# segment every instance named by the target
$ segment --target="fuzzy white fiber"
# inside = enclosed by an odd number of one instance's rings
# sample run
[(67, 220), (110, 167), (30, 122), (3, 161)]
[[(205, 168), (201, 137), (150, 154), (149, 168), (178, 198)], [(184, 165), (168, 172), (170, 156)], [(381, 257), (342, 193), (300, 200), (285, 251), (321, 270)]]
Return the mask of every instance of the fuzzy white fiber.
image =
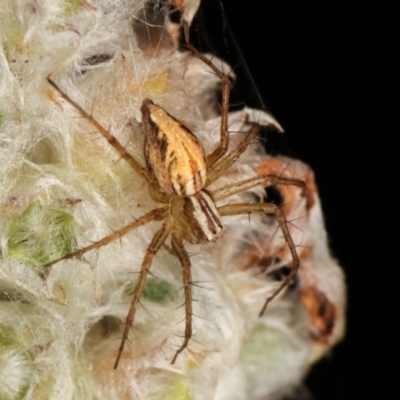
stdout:
[[(257, 257), (276, 252), (284, 245), (275, 223), (261, 216), (224, 218), (225, 234), (217, 243), (185, 246), (191, 257), (193, 280), (194, 338), (172, 366), (170, 362), (184, 334), (184, 312), (180, 262), (164, 247), (155, 256), (129, 339), (117, 370), (112, 370), (140, 265), (147, 247), (161, 223), (154, 221), (99, 249), (46, 268), (48, 262), (97, 241), (158, 206), (149, 196), (147, 185), (86, 120), (50, 86), (46, 79), (48, 75), (72, 98), (113, 134), (140, 163), (144, 165), (140, 107), (144, 98), (150, 98), (192, 129), (209, 153), (218, 144), (220, 120), (208, 98), (213, 98), (219, 82), (188, 53), (176, 50), (178, 27), (168, 20), (168, 7), (160, 1), (122, 0), (3, 0), (0, 11), (0, 400), (31, 399), (70, 400), (74, 399), (219, 400), (274, 399), (287, 393), (301, 381), (311, 365), (343, 336), (344, 283), (340, 268), (330, 256), (317, 195), (313, 193), (314, 205), (298, 231), (291, 227), (296, 243), (312, 243), (314, 250), (302, 260), (308, 269), (300, 278), (304, 284), (316, 286), (337, 309), (337, 324), (326, 342), (318, 341), (307, 332), (312, 320), (307, 307), (300, 300), (300, 289), (287, 291), (274, 302), (261, 319), (258, 314), (266, 297), (276, 289), (278, 283), (271, 276), (258, 274), (241, 258), (248, 248), (259, 246)], [(231, 169), (214, 184), (213, 188), (255, 175), (259, 164), (268, 158), (258, 145), (253, 145)], [(253, 122), (281, 127), (269, 114), (246, 108), (229, 116), (229, 125), (232, 132), (231, 148), (241, 141)], [(264, 188), (256, 188), (251, 192), (229, 199), (224, 202), (251, 201), (264, 193)], [(199, 1), (182, 1), (184, 17), (191, 21)], [(305, 206), (297, 190), (298, 200), (288, 219), (300, 216)], [(310, 171), (300, 162), (297, 178)], [(284, 255), (281, 264), (290, 263), (290, 256)]]

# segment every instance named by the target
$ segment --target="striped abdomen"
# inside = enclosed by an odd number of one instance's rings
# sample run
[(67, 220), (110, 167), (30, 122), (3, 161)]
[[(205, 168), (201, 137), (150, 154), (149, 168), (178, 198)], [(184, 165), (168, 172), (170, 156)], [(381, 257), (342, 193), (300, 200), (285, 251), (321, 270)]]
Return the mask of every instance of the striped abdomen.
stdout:
[(145, 99), (141, 107), (145, 137), (144, 146), (145, 157), (147, 166), (150, 172), (154, 174), (160, 186), (165, 192), (182, 196), (190, 196), (200, 191), (203, 187), (206, 181), (206, 175), (207, 169), (205, 153), (197, 138), (182, 124), (160, 107), (154, 104), (151, 100)]

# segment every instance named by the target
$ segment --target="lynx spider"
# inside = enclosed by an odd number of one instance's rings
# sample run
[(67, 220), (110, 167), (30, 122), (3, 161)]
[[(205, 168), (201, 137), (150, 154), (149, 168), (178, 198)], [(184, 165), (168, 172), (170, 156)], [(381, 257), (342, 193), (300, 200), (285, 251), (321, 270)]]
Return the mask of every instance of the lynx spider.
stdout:
[(145, 254), (125, 324), (123, 335), (114, 366), (117, 369), (136, 311), (146, 278), (154, 257), (167, 238), (171, 234), (171, 248), (181, 263), (185, 304), (185, 336), (182, 344), (175, 353), (171, 365), (175, 362), (180, 353), (187, 347), (192, 336), (192, 302), (191, 287), (192, 283), (190, 258), (183, 245), (184, 240), (194, 244), (217, 240), (222, 234), (223, 228), (220, 217), (230, 215), (248, 214), (260, 212), (275, 214), (285, 240), (290, 250), (293, 262), (291, 272), (272, 295), (266, 299), (259, 315), (263, 314), (268, 304), (289, 284), (299, 267), (299, 258), (287, 227), (285, 215), (277, 206), (271, 203), (237, 203), (217, 207), (216, 202), (259, 185), (267, 183), (293, 185), (305, 188), (304, 181), (271, 175), (257, 175), (252, 178), (229, 184), (210, 192), (205, 189), (219, 178), (230, 166), (234, 164), (258, 134), (260, 128), (256, 123), (240, 144), (226, 155), (229, 142), (228, 119), (230, 87), (230, 79), (190, 43), (189, 36), (189, 25), (184, 23), (184, 37), (188, 50), (209, 66), (222, 81), (222, 92), (220, 142), (217, 148), (207, 157), (198, 139), (184, 126), (164, 110), (148, 99), (144, 100), (141, 108), (145, 139), (144, 148), (146, 168), (142, 167), (125, 149), (123, 145), (78, 104), (73, 100), (48, 76), (47, 80), (52, 87), (103, 135), (108, 142), (133, 169), (147, 181), (152, 200), (165, 205), (156, 208), (115, 232), (92, 244), (68, 254), (46, 265), (50, 266), (60, 261), (80, 256), (89, 251), (106, 245), (122, 237), (128, 233), (154, 220), (164, 221), (162, 226), (154, 236)]

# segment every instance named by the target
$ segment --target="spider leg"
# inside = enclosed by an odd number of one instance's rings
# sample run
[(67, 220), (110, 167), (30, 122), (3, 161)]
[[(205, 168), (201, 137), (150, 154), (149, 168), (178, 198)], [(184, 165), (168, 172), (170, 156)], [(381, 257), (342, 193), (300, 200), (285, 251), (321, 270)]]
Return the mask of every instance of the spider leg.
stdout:
[(235, 163), (240, 156), (246, 150), (248, 146), (257, 136), (260, 129), (260, 125), (255, 124), (247, 134), (244, 140), (233, 150), (225, 157), (217, 162), (212, 166), (207, 173), (207, 181), (205, 187), (206, 187), (216, 180), (220, 176), (231, 166)]
[(221, 116), (220, 142), (218, 146), (207, 158), (207, 164), (209, 169), (226, 153), (229, 145), (228, 117), (229, 105), (229, 99), (231, 82), (228, 76), (221, 71), (206, 57), (193, 46), (190, 41), (190, 26), (185, 20), (183, 24), (185, 41), (187, 46), (190, 51), (212, 69), (215, 74), (221, 79), (222, 85), (222, 93)]
[(211, 192), (212, 198), (216, 201), (221, 200), (236, 194), (247, 190), (259, 185), (265, 186), (269, 182), (273, 184), (290, 185), (296, 186), (302, 189), (304, 196), (306, 189), (306, 183), (301, 180), (293, 178), (284, 178), (271, 174), (266, 175), (258, 175), (252, 178), (230, 184), (223, 187), (215, 190)]
[(191, 287), (192, 283), (191, 272), (191, 265), (189, 257), (187, 252), (184, 247), (182, 240), (178, 235), (173, 234), (171, 242), (172, 247), (175, 252), (175, 255), (179, 258), (182, 268), (182, 273), (184, 286), (185, 306), (185, 311), (186, 315), (185, 320), (185, 335), (184, 342), (176, 352), (170, 364), (174, 364), (177, 358), (182, 351), (187, 347), (190, 340), (192, 336), (192, 306)]
[(277, 219), (285, 240), (291, 253), (293, 262), (291, 271), (278, 288), (272, 295), (267, 298), (259, 314), (260, 318), (262, 316), (269, 303), (291, 282), (299, 268), (300, 262), (297, 254), (296, 249), (288, 229), (286, 219), (284, 213), (275, 204), (269, 203), (260, 203), (254, 204), (239, 203), (235, 204), (227, 205), (217, 208), (221, 216), (246, 214), (257, 213), (257, 212), (272, 213), (276, 215)]
[(144, 283), (152, 263), (153, 258), (169, 235), (171, 230), (171, 226), (165, 223), (160, 230), (155, 235), (146, 252), (141, 268), (138, 280), (135, 287), (134, 294), (126, 319), (124, 331), (116, 360), (114, 365), (114, 369), (117, 369), (124, 347), (126, 341), (128, 337), (129, 331), (134, 319), (138, 303), (143, 290)]
[(45, 267), (48, 267), (59, 262), (60, 261), (83, 255), (85, 253), (91, 250), (102, 247), (124, 236), (131, 231), (152, 221), (153, 220), (157, 220), (163, 217), (166, 211), (166, 208), (158, 208), (146, 214), (140, 218), (127, 225), (110, 235), (86, 247), (80, 249), (68, 254), (45, 265)]
[(48, 75), (47, 80), (52, 87), (69, 103), (87, 120), (98, 130), (109, 143), (131, 166), (138, 174), (144, 177), (149, 184), (153, 185), (157, 185), (156, 179), (148, 170), (144, 168), (128, 153), (123, 145), (106, 129), (90, 114), (85, 111), (82, 107), (68, 96)]

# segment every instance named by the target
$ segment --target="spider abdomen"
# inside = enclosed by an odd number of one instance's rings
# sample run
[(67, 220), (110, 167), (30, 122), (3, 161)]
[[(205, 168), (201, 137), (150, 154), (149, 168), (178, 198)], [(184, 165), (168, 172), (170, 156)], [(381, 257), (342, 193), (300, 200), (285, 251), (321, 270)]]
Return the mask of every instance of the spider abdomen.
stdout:
[(200, 243), (204, 243), (210, 241), (215, 241), (222, 235), (223, 229), (220, 216), (214, 201), (209, 193), (202, 189), (200, 192), (192, 196), (179, 197), (177, 196), (172, 198), (170, 206), (170, 214), (175, 226), (181, 229), (184, 239), (193, 244)]
[(142, 120), (145, 134), (144, 149), (146, 163), (149, 170), (155, 177), (159, 185), (166, 193), (175, 194), (179, 196), (190, 196), (200, 191), (203, 187), (206, 181), (207, 167), (205, 153), (200, 143), (190, 130), (160, 107), (156, 105), (149, 99), (144, 99), (141, 109), (143, 117)]

